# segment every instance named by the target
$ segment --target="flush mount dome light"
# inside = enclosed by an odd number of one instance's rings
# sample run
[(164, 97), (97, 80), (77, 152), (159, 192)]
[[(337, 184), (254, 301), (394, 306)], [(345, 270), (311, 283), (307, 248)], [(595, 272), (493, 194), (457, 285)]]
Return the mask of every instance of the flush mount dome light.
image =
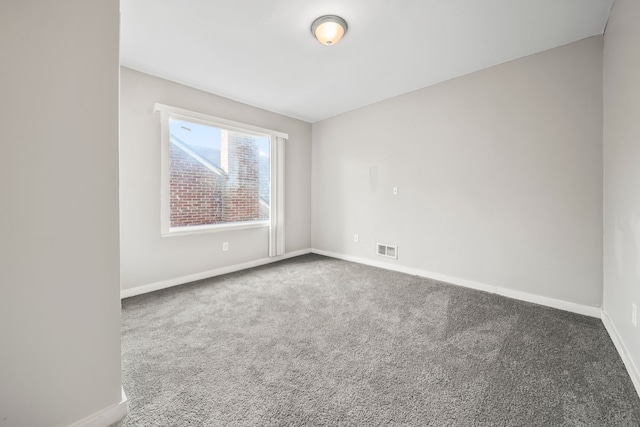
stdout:
[(317, 18), (312, 24), (311, 31), (318, 41), (324, 45), (333, 45), (339, 42), (346, 32), (348, 27), (346, 21), (341, 17), (333, 15), (327, 15)]

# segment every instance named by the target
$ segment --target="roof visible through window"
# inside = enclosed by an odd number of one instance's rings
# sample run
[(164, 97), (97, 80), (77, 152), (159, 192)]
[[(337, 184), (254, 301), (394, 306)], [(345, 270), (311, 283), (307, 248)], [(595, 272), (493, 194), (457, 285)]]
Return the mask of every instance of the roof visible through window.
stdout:
[(195, 123), (176, 119), (170, 119), (170, 130), (171, 138), (176, 138), (200, 156), (216, 167), (220, 168), (221, 164), (221, 129), (214, 127)]

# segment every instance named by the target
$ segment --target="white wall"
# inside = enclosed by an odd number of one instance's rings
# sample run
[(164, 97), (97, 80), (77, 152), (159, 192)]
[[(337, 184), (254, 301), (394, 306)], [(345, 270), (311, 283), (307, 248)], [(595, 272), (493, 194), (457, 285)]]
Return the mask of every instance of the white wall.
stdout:
[(0, 124), (2, 135), (2, 165), (0, 169), (0, 285), (0, 426), (66, 426), (121, 401), (118, 206), (118, 94), (119, 2), (109, 0), (68, 0), (61, 2), (0, 1)]
[[(311, 124), (253, 107), (123, 67), (121, 71), (121, 148), (120, 168), (121, 190), (121, 285), (123, 290), (175, 280), (182, 282), (183, 277), (263, 259), (268, 257), (268, 228), (161, 238), (160, 233), (160, 119), (153, 111), (153, 104), (158, 102), (244, 123), (287, 133), (289, 137), (286, 148), (285, 188), (286, 208), (285, 248), (287, 253), (310, 249), (310, 206)], [(222, 252), (222, 241), (229, 242), (229, 252)]]
[(604, 309), (614, 326), (615, 331), (626, 348), (630, 362), (628, 367), (640, 394), (640, 322), (635, 329), (631, 322), (631, 305), (634, 301), (640, 311), (640, 49), (640, 2), (633, 0), (616, 0), (607, 27), (604, 40), (604, 241)]
[[(312, 221), (312, 245), (317, 250), (405, 267), (588, 306), (600, 307), (602, 296), (602, 39), (601, 35), (435, 85), (313, 124)], [(399, 260), (388, 260), (375, 256), (376, 241), (399, 246)], [(399, 196), (392, 196), (392, 186), (399, 187)], [(353, 234), (359, 233), (360, 243), (353, 243)]]

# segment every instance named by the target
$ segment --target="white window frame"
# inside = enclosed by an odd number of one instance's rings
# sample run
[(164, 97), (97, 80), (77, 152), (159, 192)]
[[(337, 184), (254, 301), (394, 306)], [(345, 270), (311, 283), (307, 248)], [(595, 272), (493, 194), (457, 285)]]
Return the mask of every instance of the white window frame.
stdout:
[[(270, 227), (269, 256), (283, 255), (284, 249), (284, 143), (288, 138), (288, 134), (243, 123), (233, 121), (160, 103), (155, 103), (153, 112), (160, 112), (161, 124), (161, 207), (160, 211), (161, 219), (161, 237), (169, 237), (264, 227)], [(171, 227), (170, 216), (170, 137), (169, 122), (171, 118), (189, 121), (219, 128), (226, 130), (270, 137), (270, 169), (271, 174), (270, 209), (270, 220), (251, 221), (183, 227)]]

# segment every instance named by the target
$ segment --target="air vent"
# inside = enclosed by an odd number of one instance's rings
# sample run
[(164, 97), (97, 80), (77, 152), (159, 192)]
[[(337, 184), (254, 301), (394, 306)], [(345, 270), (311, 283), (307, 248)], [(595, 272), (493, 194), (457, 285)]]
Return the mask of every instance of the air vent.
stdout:
[(397, 246), (393, 246), (379, 243), (377, 243), (377, 254), (380, 256), (389, 257), (387, 258), (397, 259), (398, 257), (398, 253)]

